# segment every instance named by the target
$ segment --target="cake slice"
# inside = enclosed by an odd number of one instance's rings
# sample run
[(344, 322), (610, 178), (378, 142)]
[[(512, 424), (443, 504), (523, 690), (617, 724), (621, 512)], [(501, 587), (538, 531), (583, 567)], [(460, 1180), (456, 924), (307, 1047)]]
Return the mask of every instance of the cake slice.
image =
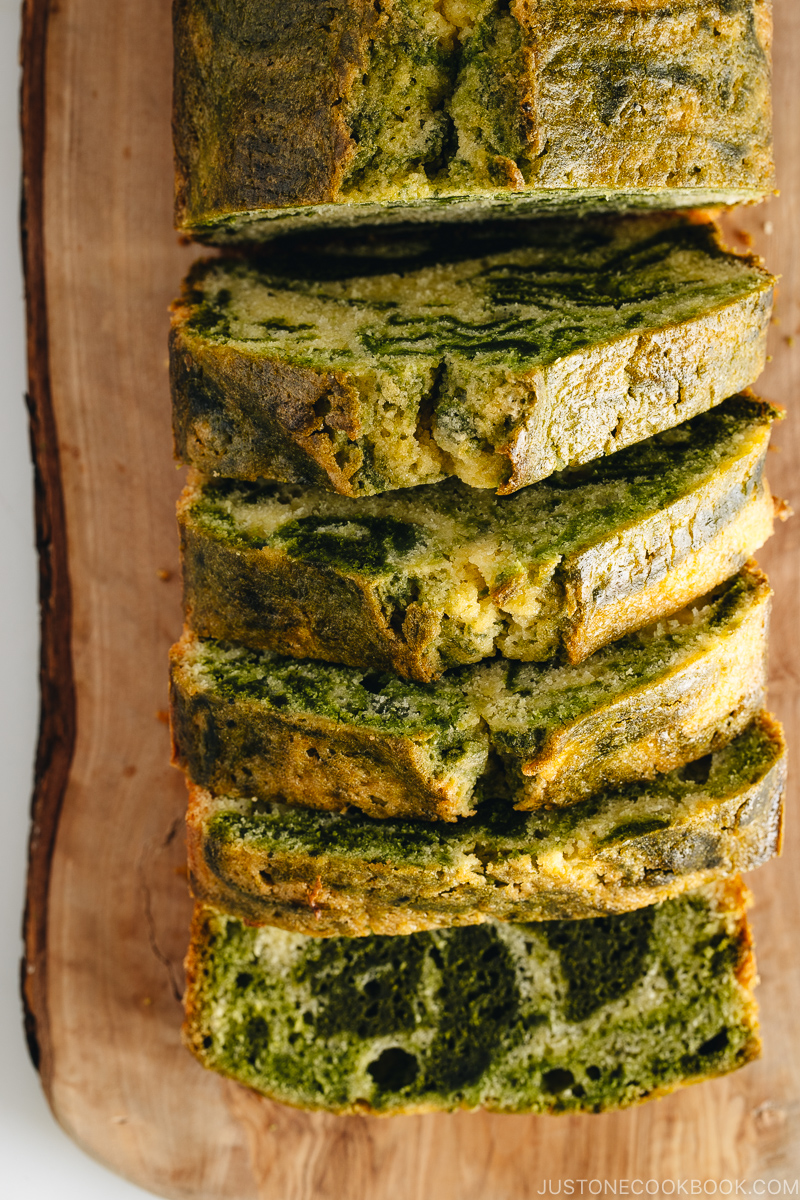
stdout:
[(400, 816), (453, 820), (474, 810), (480, 780), (502, 777), (517, 808), (573, 804), (604, 783), (646, 778), (703, 756), (736, 735), (762, 705), (767, 624), (771, 593), (764, 574), (753, 564), (692, 607), (595, 652), (581, 664), (513, 662), (503, 659), (454, 670), (433, 684), (412, 684), (390, 674), (287, 658), (186, 634), (172, 653), (172, 713), (175, 759), (194, 783), (217, 792), (284, 800), (291, 805), (339, 811), (354, 807), (377, 817)]
[(578, 921), (485, 925), (392, 937), (314, 939), (272, 928), (255, 929), (209, 908), (197, 906), (187, 964), (185, 1041), (201, 1063), (282, 1103), (340, 1113), (393, 1114), (482, 1107), (496, 1112), (597, 1112), (622, 1108), (688, 1084), (727, 1073), (759, 1056), (754, 957), (745, 911), (749, 896), (738, 879), (625, 915)]
[(175, 441), (177, 457), (209, 475), (252, 480), (262, 477), (314, 486), (353, 497), (430, 483), (455, 474), (468, 485), (509, 493), (561, 470), (616, 451), (689, 419), (753, 383), (763, 368), (773, 281), (755, 259), (725, 252), (714, 224), (661, 214), (608, 221), (529, 224), (518, 229), (512, 248), (491, 253), (484, 239), (463, 236), (431, 257), (414, 243), (393, 247), (357, 241), (324, 254), (316, 250), (261, 261), (217, 258), (195, 264), (174, 310), (170, 349)]
[(489, 213), (649, 206), (667, 208), (758, 200), (772, 187), (770, 79), (771, 9), (769, 0), (687, 0), (679, 5), (623, 0), (385, 0), (379, 5), (363, 0), (295, 0), (288, 6), (278, 0), (179, 0), (174, 4), (176, 213), (178, 227), (215, 242), (267, 238), (297, 226), (342, 225), (357, 221), (450, 220)]
[(786, 765), (782, 730), (770, 715), (761, 712), (725, 749), (653, 780), (608, 788), (569, 808), (513, 813), (505, 796), (484, 796), (476, 815), (454, 825), (311, 812), (277, 803), (213, 795), (202, 789), (190, 788), (188, 831), (190, 878), (195, 898), (256, 925), (267, 924), (318, 937), (408, 933), (431, 928), (477, 924), (492, 919), (518, 922), (591, 917), (634, 910), (764, 863), (780, 851)]
[(282, 485), (192, 478), (179, 502), (185, 610), (190, 627), (201, 636), (231, 640), (299, 657), (312, 657), (368, 669), (389, 670), (425, 683), (450, 667), (500, 653), (511, 658), (543, 661), (563, 649), (572, 661), (580, 661), (599, 646), (677, 609), (734, 574), (771, 533), (773, 509), (763, 470), (775, 408), (750, 396), (738, 396), (668, 431), (503, 498), (454, 480), (356, 501), (325, 492)]

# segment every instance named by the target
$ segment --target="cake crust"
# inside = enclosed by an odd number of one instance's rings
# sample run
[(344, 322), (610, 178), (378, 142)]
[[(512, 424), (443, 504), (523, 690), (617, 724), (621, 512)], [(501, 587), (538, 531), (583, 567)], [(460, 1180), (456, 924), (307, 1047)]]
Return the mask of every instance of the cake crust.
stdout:
[[(691, 418), (751, 384), (763, 369), (773, 281), (757, 260), (725, 251), (716, 226), (665, 215), (553, 227), (532, 224), (518, 231), (515, 248), (492, 254), (476, 232), (451, 247), (430, 243), (445, 259), (412, 253), (414, 244), (376, 245), (373, 273), (364, 275), (365, 259), (350, 246), (254, 264), (220, 258), (195, 265), (173, 310), (170, 357), (175, 456), (209, 476), (252, 480), (263, 478), (320, 487), (352, 498), (429, 483), (454, 475), (468, 485), (508, 494), (559, 471), (613, 453)], [(391, 269), (376, 273), (387, 251)]]
[(517, 809), (574, 804), (603, 784), (648, 778), (696, 759), (727, 742), (746, 726), (763, 701), (766, 636), (771, 590), (755, 563), (749, 565), (700, 605), (602, 649), (576, 667), (556, 661), (542, 665), (495, 661), (460, 669), (429, 685), (406, 683), (395, 676), (272, 656), (186, 634), (172, 651), (172, 719), (175, 761), (197, 785), (219, 792), (338, 812), (354, 807), (374, 817), (396, 816), (451, 821), (472, 813), (485, 786), (500, 783)]
[(763, 473), (771, 422), (779, 411), (752, 397), (736, 397), (684, 425), (571, 473), (500, 500), (454, 481), (353, 502), (323, 491), (191, 478), (178, 505), (186, 619), (197, 634), (300, 657), (311, 657), (367, 669), (391, 670), (408, 679), (429, 683), (446, 669), (500, 653), (509, 658), (541, 662), (561, 650), (575, 663), (629, 631), (673, 612), (734, 574), (772, 533), (773, 503)]
[(484, 923), (489, 920), (529, 921), (588, 918), (638, 909), (761, 865), (780, 853), (786, 768), (782, 727), (764, 712), (733, 743), (692, 772), (679, 772), (597, 795), (565, 812), (541, 810), (533, 817), (503, 820), (490, 801), (469, 824), (420, 832), (409, 822), (375, 826), (365, 818), (333, 818), (229, 799), (190, 787), (187, 829), (191, 886), (195, 898), (254, 925), (271, 925), (312, 936), (405, 935), (419, 930)]
[(479, 0), (456, 4), (424, 0), (333, 0), (322, 9), (312, 0), (299, 0), (288, 9), (277, 0), (174, 0), (175, 83), (173, 125), (176, 162), (176, 222), (208, 240), (264, 239), (298, 224), (343, 224), (350, 220), (452, 219), (463, 205), (469, 216), (577, 205), (623, 209), (650, 203), (664, 208), (760, 199), (772, 185), (770, 83), (771, 7), (769, 0), (632, 5), (625, 0), (550, 2)]
[(382, 24), (378, 6), (368, 0), (331, 0), (323, 12), (316, 0), (294, 0), (290, 6), (270, 0), (212, 3), (207, 0), (173, 0), (174, 60), (174, 106), (173, 127), (176, 167), (176, 213), (178, 226), (187, 227), (210, 212), (223, 215), (241, 208), (332, 201), (338, 194), (355, 146), (342, 114), (341, 95), (350, 92), (357, 73), (365, 68), (367, 45)]

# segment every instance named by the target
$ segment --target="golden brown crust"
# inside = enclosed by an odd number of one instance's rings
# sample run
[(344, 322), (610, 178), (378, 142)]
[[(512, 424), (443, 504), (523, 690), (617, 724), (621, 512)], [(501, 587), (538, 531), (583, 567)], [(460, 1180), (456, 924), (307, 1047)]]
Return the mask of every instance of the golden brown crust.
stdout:
[[(188, 631), (172, 649), (171, 721), (174, 763), (201, 785), (242, 794), (284, 798), (312, 809), (341, 812), (354, 805), (370, 816), (384, 817), (398, 813), (414, 818), (453, 820), (470, 812), (471, 791), (458, 771), (435, 773), (436, 764), (426, 750), (427, 733), (404, 736), (348, 725), (314, 713), (295, 712), (288, 716), (256, 704), (241, 708), (224, 698), (204, 693), (184, 665), (194, 640)], [(486, 733), (474, 732), (477, 754), (485, 756)]]
[(515, 0), (510, 7), (532, 52), (529, 93), (530, 110), (525, 114), (529, 143), (534, 154), (532, 181), (541, 186), (562, 186), (565, 176), (573, 186), (590, 186), (596, 178), (607, 186), (727, 186), (747, 179), (752, 187), (769, 188), (774, 181), (771, 135), (771, 74), (772, 0), (715, 0), (669, 6), (658, 0)]
[[(665, 188), (686, 205), (686, 192), (705, 190), (708, 202), (736, 202), (743, 193), (756, 197), (772, 185), (770, 85), (771, 6), (768, 0), (665, 5), (660, 1), (605, 0), (601, 3), (514, 0), (509, 10), (486, 4), (475, 26), (475, 5), (448, 11), (431, 0), (410, 10), (389, 0), (296, 0), (288, 6), (277, 0), (174, 0), (175, 80), (173, 124), (176, 158), (176, 221), (200, 232), (284, 206), (370, 204), (373, 216), (409, 201), (429, 205), (428, 219), (435, 219), (437, 199), (546, 196), (595, 190), (595, 202)], [(425, 85), (397, 68), (398, 59), (416, 64)]]
[[(345, 371), (318, 371), (248, 353), (240, 347), (212, 346), (187, 332), (184, 326), (190, 308), (180, 301), (174, 306), (170, 350), (175, 456), (181, 461), (200, 464), (206, 473), (255, 479), (262, 477), (317, 484), (344, 495), (355, 495), (350, 479), (363, 460), (356, 444), (362, 432), (359, 394)], [(337, 432), (344, 435), (353, 447), (337, 457)]]
[(202, 1061), (202, 1035), (200, 1031), (200, 996), (202, 984), (202, 951), (208, 939), (208, 927), (214, 911), (206, 906), (196, 903), (193, 908), (189, 943), (184, 961), (185, 979), (184, 1004), (184, 1020), (181, 1032), (184, 1045)]
[(392, 671), (407, 679), (429, 682), (441, 676), (432, 649), (442, 624), (442, 615), (413, 601), (404, 609), (399, 630), (390, 623), (391, 614), (381, 602), (374, 579), (357, 573), (343, 574), (297, 558), (290, 558), (282, 549), (266, 546), (255, 548), (233, 545), (206, 536), (192, 521), (192, 506), (199, 497), (202, 476), (192, 471), (177, 505), (184, 587), (184, 609), (187, 626), (202, 636), (216, 637), (301, 658), (308, 657)]
[(355, 78), (364, 68), (366, 47), (384, 21), (376, 0), (293, 0), (289, 5), (273, 0), (240, 0), (236, 5), (205, 0), (173, 0), (174, 86), (173, 129), (176, 169), (176, 224), (189, 228), (212, 212), (222, 213), (240, 208), (327, 202), (337, 197), (354, 145), (342, 111)]
[(747, 561), (748, 569), (759, 569), (749, 557), (773, 535), (774, 504), (766, 478), (760, 489), (732, 520), (709, 541), (678, 563), (663, 577), (613, 603), (596, 605), (587, 585), (591, 580), (590, 572), (585, 571), (583, 579), (577, 571), (567, 583), (567, 601), (576, 612), (565, 640), (565, 648), (571, 663), (581, 662), (597, 649), (629, 630), (638, 628), (663, 615), (670, 615), (719, 584)]

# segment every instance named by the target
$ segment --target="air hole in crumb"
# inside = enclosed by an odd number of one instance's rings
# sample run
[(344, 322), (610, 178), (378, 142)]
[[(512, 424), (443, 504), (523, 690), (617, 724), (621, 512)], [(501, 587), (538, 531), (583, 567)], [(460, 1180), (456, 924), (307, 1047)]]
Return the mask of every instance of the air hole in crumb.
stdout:
[(702, 1055), (715, 1055), (727, 1048), (729, 1037), (727, 1028), (723, 1028), (719, 1033), (702, 1044), (698, 1049), (698, 1053)]
[(545, 1073), (543, 1077), (543, 1083), (546, 1090), (551, 1093), (559, 1093), (573, 1086), (574, 1082), (574, 1075), (568, 1069), (560, 1068), (555, 1068)]
[(398, 1091), (411, 1085), (417, 1077), (418, 1071), (418, 1063), (416, 1057), (399, 1047), (393, 1047), (383, 1051), (379, 1058), (367, 1067), (368, 1072), (379, 1087), (385, 1090)]
[(703, 785), (708, 782), (712, 764), (712, 755), (708, 754), (697, 760), (686, 765), (681, 772), (683, 779)]
[(316, 759), (320, 759), (319, 751), (313, 746), (311, 746), (306, 749), (306, 754), (309, 758)]
[(314, 414), (321, 423), (324, 423), (325, 419), (330, 413), (332, 409), (332, 403), (329, 395), (324, 394), (316, 400), (313, 406)]
[(341, 472), (347, 474), (346, 469), (350, 466), (352, 459), (352, 451), (350, 446), (346, 445), (334, 453), (334, 458)]
[(362, 685), (365, 690), (372, 694), (379, 694), (382, 689), (383, 677), (377, 673), (371, 672), (365, 675), (362, 680)]
[(586, 1068), (586, 1076), (593, 1081), (599, 1080), (601, 1076), (601, 1070), (597, 1066), (591, 1065)]

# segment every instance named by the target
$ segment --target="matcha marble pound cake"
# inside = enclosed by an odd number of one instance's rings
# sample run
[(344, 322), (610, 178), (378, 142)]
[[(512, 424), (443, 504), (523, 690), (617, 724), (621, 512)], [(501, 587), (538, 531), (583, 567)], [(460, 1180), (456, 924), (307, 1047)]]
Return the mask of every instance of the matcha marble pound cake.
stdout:
[(202, 1063), (276, 1100), (305, 1108), (384, 1115), (480, 1107), (499, 1112), (597, 1112), (620, 1108), (735, 1069), (759, 1056), (754, 957), (745, 911), (748, 895), (737, 879), (631, 914), (584, 921), (489, 925), (392, 937), (313, 939), (271, 928), (254, 929), (231, 917), (198, 905), (187, 962), (185, 1041)]
[(475, 816), (452, 825), (314, 812), (268, 802), (213, 795), (202, 789), (190, 788), (188, 835), (191, 887), (196, 898), (254, 924), (268, 924), (319, 937), (407, 934), (422, 929), (481, 923), (490, 919), (526, 921), (590, 917), (633, 910), (766, 862), (780, 850), (786, 755), (779, 724), (763, 712), (723, 750), (653, 780), (608, 788), (569, 808), (515, 814), (504, 796), (485, 796)]
[(691, 206), (759, 200), (772, 185), (770, 79), (771, 9), (769, 0), (690, 0), (666, 7), (660, 0), (386, 0), (292, 0), (177, 0), (174, 6), (175, 68), (174, 117), (177, 225), (211, 241), (265, 239), (298, 225), (340, 225), (355, 221), (442, 220), (502, 212)]
[(541, 661), (563, 650), (572, 661), (580, 661), (601, 645), (677, 609), (734, 574), (771, 533), (773, 506), (763, 470), (774, 407), (741, 395), (662, 434), (502, 498), (454, 480), (356, 501), (294, 486), (192, 478), (179, 503), (185, 607), (188, 625), (201, 636), (226, 639), (299, 657), (314, 657), (368, 669), (389, 670), (424, 683), (438, 677), (444, 669), (493, 655)]
[(401, 816), (451, 820), (470, 814), (478, 800), (479, 781), (502, 776), (517, 808), (573, 804), (605, 782), (646, 778), (703, 756), (738, 733), (762, 703), (767, 622), (771, 592), (766, 580), (754, 563), (695, 606), (595, 652), (583, 664), (513, 662), (503, 659), (457, 669), (433, 684), (408, 683), (391, 674), (285, 658), (187, 634), (172, 652), (172, 713), (175, 759), (194, 783), (217, 792), (282, 799), (293, 806), (343, 811), (352, 806), (376, 817)]
[(217, 258), (196, 264), (173, 311), (171, 373), (176, 454), (208, 475), (244, 479), (271, 478), (358, 496), (434, 482), (455, 474), (469, 485), (509, 493), (563, 469), (618, 450), (691, 418), (752, 383), (763, 369), (773, 281), (756, 260), (724, 252), (715, 225), (663, 215), (607, 221), (530, 224), (520, 229), (515, 249), (484, 254), (485, 242), (466, 238), (446, 261), (414, 267), (399, 254), (384, 273), (367, 270), (363, 255), (332, 254), (315, 276), (316, 254), (298, 255), (290, 271), (282, 257), (265, 263)]

